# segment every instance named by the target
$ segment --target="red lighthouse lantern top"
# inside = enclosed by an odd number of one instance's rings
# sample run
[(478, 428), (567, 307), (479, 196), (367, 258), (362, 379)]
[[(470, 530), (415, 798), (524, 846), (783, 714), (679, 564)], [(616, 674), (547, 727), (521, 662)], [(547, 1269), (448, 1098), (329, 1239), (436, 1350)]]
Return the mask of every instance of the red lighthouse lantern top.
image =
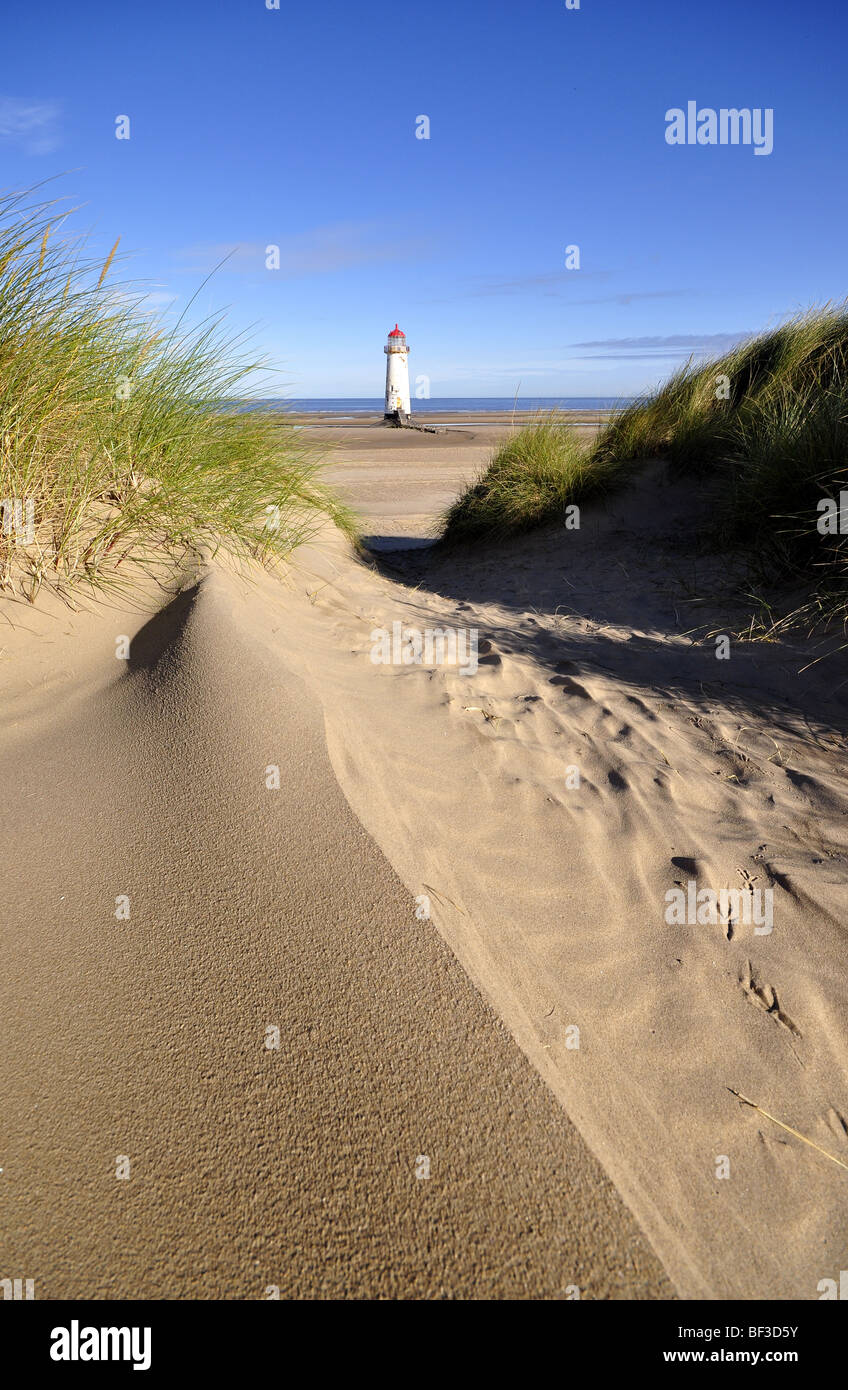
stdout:
[(386, 344), (384, 348), (384, 353), (407, 353), (409, 350), (406, 338), (404, 333), (396, 323), (395, 328), (389, 332)]

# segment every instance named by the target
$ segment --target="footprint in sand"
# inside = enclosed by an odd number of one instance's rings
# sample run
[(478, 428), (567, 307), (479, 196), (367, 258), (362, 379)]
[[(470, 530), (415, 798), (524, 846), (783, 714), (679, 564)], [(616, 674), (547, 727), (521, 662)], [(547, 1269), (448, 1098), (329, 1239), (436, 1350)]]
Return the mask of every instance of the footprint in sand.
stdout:
[(749, 959), (746, 974), (739, 980), (747, 1000), (764, 1011), (797, 1038), (801, 1038), (802, 1034), (793, 1021), (780, 1007), (776, 991), (772, 986), (755, 980), (751, 963)]
[(698, 878), (698, 862), (694, 857), (684, 856), (671, 856), (671, 864), (693, 878)]
[(502, 657), (495, 647), (492, 641), (488, 639), (484, 639), (478, 643), (478, 666), (500, 667), (502, 664)]
[(628, 788), (628, 783), (617, 771), (610, 769), (607, 773), (607, 778), (612, 788), (616, 791), (626, 791)]
[(564, 693), (575, 695), (583, 699), (591, 700), (592, 698), (587, 690), (577, 682), (570, 677), (565, 675), (557, 675), (550, 678), (550, 684), (561, 687)]
[(640, 699), (629, 694), (626, 698), (629, 703), (634, 706), (645, 719), (651, 722), (656, 722), (656, 717)]

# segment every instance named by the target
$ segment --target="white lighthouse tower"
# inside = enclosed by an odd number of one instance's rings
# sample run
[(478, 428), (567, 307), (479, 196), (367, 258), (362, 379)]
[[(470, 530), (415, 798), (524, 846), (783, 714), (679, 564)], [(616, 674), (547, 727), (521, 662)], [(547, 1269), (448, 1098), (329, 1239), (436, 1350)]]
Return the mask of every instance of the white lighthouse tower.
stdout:
[(396, 420), (404, 415), (410, 415), (408, 360), (409, 349), (405, 336), (396, 323), (395, 328), (389, 333), (387, 344), (384, 349), (387, 356), (385, 402), (384, 418)]

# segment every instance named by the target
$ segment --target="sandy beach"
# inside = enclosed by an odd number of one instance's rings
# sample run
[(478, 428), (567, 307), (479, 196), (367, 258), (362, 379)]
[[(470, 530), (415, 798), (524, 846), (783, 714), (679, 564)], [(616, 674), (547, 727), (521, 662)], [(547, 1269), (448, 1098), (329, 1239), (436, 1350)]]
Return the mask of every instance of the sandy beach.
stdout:
[[(366, 520), (365, 538), (378, 549), (391, 549), (395, 540), (431, 539), (438, 534), (438, 519), (460, 490), (485, 466), (497, 442), (535, 417), (535, 412), (492, 412), (476, 415), (459, 412), (422, 413), (420, 422), (439, 431), (432, 433), (387, 428), (378, 416), (340, 422), (331, 420), (303, 421), (307, 440), (332, 450), (327, 475), (342, 496), (348, 500)], [(603, 412), (564, 414), (580, 438), (591, 439), (606, 416)]]
[[(579, 532), (556, 529), (456, 553), (381, 550), (433, 534), (436, 517), (511, 424), (498, 418), (427, 436), (366, 423), (314, 427), (337, 451), (328, 476), (359, 508), (376, 551), (360, 559), (329, 529), (275, 575), (210, 557), (167, 593), (147, 582), (129, 598), (2, 601), (3, 782), (14, 790), (5, 816), (2, 1037), (4, 1076), (2, 1264), (35, 1279), (39, 1298), (281, 1298), (810, 1299), (845, 1264), (848, 1109), (845, 942), (847, 808), (842, 660), (797, 675), (809, 656), (800, 646), (741, 644), (727, 664), (688, 633), (727, 620), (696, 600), (724, 566), (696, 552), (697, 513), (657, 465), (612, 504), (587, 507)], [(665, 894), (690, 881), (774, 892), (774, 926), (668, 924)], [(478, 669), (373, 663), (374, 632), (396, 624), (478, 630)], [(129, 636), (129, 659), (115, 659), (119, 636)]]
[[(143, 583), (130, 600), (81, 601), (78, 613), (46, 594), (36, 608), (3, 599), (4, 780), (17, 789), (6, 818), (3, 1006), (4, 1088), (2, 1265), (34, 1278), (38, 1298), (670, 1298), (674, 1291), (630, 1212), (556, 1100), (445, 943), (344, 798), (331, 765), (321, 709), (278, 643), (282, 600), (296, 601), (296, 585), (256, 572), (247, 580), (214, 563), (189, 576), (176, 597)], [(430, 473), (417, 490), (396, 486), (405, 524), (428, 515)], [(117, 635), (130, 636), (130, 660), (115, 661)], [(280, 767), (280, 790), (266, 787), (266, 767)], [(398, 477), (396, 453), (388, 451), (386, 476)], [(395, 451), (411, 436), (386, 431)], [(116, 1178), (121, 1159), (129, 1159), (129, 1178)], [(453, 451), (436, 464), (455, 469)], [(115, 918), (126, 896), (129, 920)]]

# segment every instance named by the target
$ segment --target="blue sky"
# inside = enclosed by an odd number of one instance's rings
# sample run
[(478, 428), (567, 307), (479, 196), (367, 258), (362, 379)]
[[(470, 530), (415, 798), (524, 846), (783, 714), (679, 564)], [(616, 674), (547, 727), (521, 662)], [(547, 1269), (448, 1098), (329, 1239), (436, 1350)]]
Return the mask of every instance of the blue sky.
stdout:
[[(0, 83), (0, 185), (19, 188), (56, 174), (103, 254), (120, 235), (126, 274), (149, 282), (151, 309), (178, 312), (222, 255), (232, 256), (197, 298), (197, 311), (227, 307), (234, 331), (254, 326), (254, 341), (280, 369), (273, 394), (378, 397), (383, 389), (385, 333), (398, 321), (409, 337), (411, 375), (427, 375), (432, 395), (628, 395), (655, 383), (691, 352), (709, 351), (809, 304), (845, 296), (847, 11), (842, 0), (713, 0), (707, 5), (640, 0), (581, 0), (577, 11), (560, 0), (428, 0), (427, 4), (281, 0), (277, 11), (261, 0), (146, 0), (141, 4), (7, 0), (4, 10), (4, 69)], [(702, 107), (773, 108), (774, 151), (758, 157), (751, 146), (670, 146), (665, 139), (665, 112), (692, 99)], [(580, 247), (580, 269), (564, 269), (568, 245)], [(117, 116), (130, 117), (130, 140), (115, 139)], [(264, 266), (268, 245), (280, 246), (280, 269)], [(415, 139), (419, 115), (430, 117), (430, 140)]]

